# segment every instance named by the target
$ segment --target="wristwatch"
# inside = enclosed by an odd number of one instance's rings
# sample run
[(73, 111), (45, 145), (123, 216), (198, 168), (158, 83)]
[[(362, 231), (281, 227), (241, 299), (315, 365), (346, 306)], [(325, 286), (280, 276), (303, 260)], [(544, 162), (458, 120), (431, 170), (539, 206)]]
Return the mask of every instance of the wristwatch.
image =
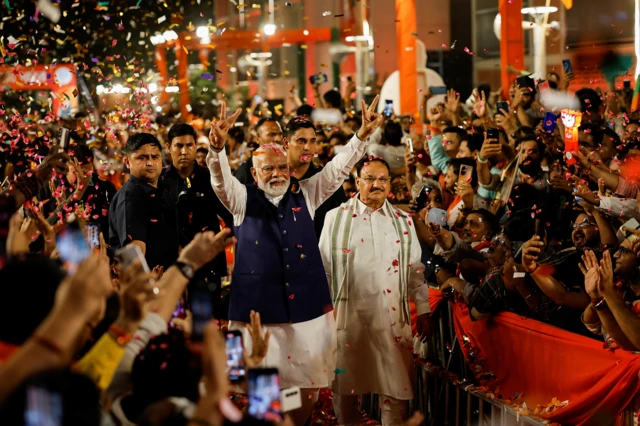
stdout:
[(174, 264), (180, 271), (188, 280), (192, 280), (194, 276), (195, 272), (194, 268), (190, 265), (186, 263), (178, 261), (177, 260)]

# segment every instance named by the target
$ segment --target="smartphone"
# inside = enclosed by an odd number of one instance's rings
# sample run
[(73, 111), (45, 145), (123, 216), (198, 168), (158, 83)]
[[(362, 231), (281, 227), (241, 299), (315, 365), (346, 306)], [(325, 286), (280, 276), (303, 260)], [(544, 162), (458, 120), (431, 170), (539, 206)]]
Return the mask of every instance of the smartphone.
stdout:
[(496, 114), (498, 114), (503, 115), (501, 111), (502, 110), (509, 112), (509, 106), (508, 102), (507, 102), (501, 101), (503, 102), (497, 102), (496, 107), (497, 105), (497, 110)]
[(487, 140), (494, 139), (495, 141), (490, 142), (495, 144), (499, 143), (499, 137), (500, 131), (496, 128), (488, 128), (486, 131), (486, 136)]
[(624, 90), (630, 90), (631, 88), (631, 81), (629, 80), (624, 80), (623, 85)]
[(64, 149), (68, 148), (70, 137), (70, 129), (63, 127), (61, 127), (58, 132), (59, 141), (60, 147)]
[(565, 59), (563, 60), (562, 61), (564, 73), (573, 73), (571, 62), (569, 59)]
[(242, 333), (238, 330), (229, 330), (225, 332), (225, 342), (227, 361), (227, 365), (230, 381), (233, 383), (239, 382), (244, 380), (246, 376), (246, 372), (244, 360), (244, 350), (242, 337)]
[(429, 196), (434, 187), (426, 186), (419, 182), (418, 182), (412, 186), (412, 197), (416, 200), (417, 206), (418, 211), (422, 210), (428, 203)]
[(447, 215), (448, 217), (447, 211), (442, 209), (436, 208), (430, 208), (428, 215), (428, 222), (440, 225), (442, 227), (446, 226), (447, 222)]
[(621, 243), (624, 239), (628, 238), (633, 234), (628, 231), (627, 231), (623, 228), (640, 229), (640, 224), (634, 217), (623, 224), (618, 230), (616, 234), (619, 242)]
[(393, 114), (393, 100), (385, 100), (385, 106), (383, 112), (384, 115), (388, 118), (392, 116)]
[(552, 112), (548, 111), (547, 111), (544, 118), (543, 125), (544, 130), (548, 133), (552, 133), (554, 132), (556, 127), (557, 115)]
[(412, 140), (412, 138), (407, 138), (406, 141), (408, 142), (406, 142), (409, 148), (409, 151), (413, 153), (414, 152), (414, 148)]
[(67, 226), (64, 230), (57, 235), (56, 240), (57, 250), (65, 268), (70, 274), (74, 274), (77, 270), (79, 264), (91, 255), (91, 251), (86, 241), (82, 231), (75, 221)]
[(260, 104), (264, 101), (262, 99), (259, 95), (255, 95), (254, 98), (254, 102), (255, 100), (256, 104)]
[(118, 259), (122, 270), (123, 271), (133, 264), (135, 260), (140, 260), (143, 270), (148, 273), (150, 269), (142, 252), (140, 248), (137, 245), (131, 244), (116, 251), (115, 255)]
[(265, 368), (263, 369), (250, 369), (248, 372), (248, 411), (249, 415), (256, 419), (268, 421), (278, 421), (282, 420), (280, 381), (277, 368)]
[(429, 89), (433, 95), (446, 95), (447, 93), (447, 87), (445, 86), (430, 86)]
[(63, 422), (63, 403), (62, 396), (57, 392), (53, 392), (43, 387), (35, 386), (29, 386), (26, 392), (26, 403), (24, 415), (24, 426), (61, 426)]
[(538, 235), (541, 239), (543, 239), (545, 235), (545, 231), (540, 219), (536, 217), (534, 224), (534, 235)]
[(213, 319), (213, 308), (214, 304), (213, 295), (213, 289), (208, 286), (211, 285), (203, 280), (197, 280), (192, 282), (189, 291), (189, 305), (192, 316), (192, 331), (191, 340), (195, 342), (202, 342), (204, 331), (207, 323)]
[(89, 246), (91, 250), (98, 250), (99, 252), (100, 246), (100, 225), (97, 223), (87, 223), (87, 241)]
[(458, 178), (458, 182), (471, 182), (473, 174), (474, 167), (473, 166), (465, 165), (461, 165), (459, 174)]
[(550, 83), (547, 81), (543, 81), (538, 85), (538, 89), (541, 94), (551, 89)]
[(319, 74), (313, 74), (313, 75), (309, 77), (309, 80), (312, 85), (328, 82), (328, 78), (327, 74), (321, 73), (317, 73)]
[(522, 76), (516, 78), (516, 84), (518, 88), (521, 88), (528, 87), (533, 89), (535, 87), (535, 83), (533, 79), (528, 76)]

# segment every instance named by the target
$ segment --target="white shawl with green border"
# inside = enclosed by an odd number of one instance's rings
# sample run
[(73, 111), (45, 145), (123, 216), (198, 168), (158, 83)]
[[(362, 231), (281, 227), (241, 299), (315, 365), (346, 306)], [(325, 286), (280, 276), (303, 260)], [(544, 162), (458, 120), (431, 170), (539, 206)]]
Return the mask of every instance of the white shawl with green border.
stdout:
[[(359, 194), (358, 194), (339, 207), (331, 234), (331, 274), (332, 280), (331, 285), (334, 307), (337, 311), (342, 302), (348, 308), (349, 281), (350, 283), (349, 270), (354, 254), (349, 250), (352, 231), (352, 221), (356, 212)], [(399, 305), (401, 309), (400, 319), (402, 324), (410, 324), (410, 312), (408, 296), (408, 285), (411, 266), (410, 262), (411, 256), (410, 249), (412, 241), (412, 235), (410, 227), (410, 216), (406, 213), (393, 206), (386, 200), (382, 207), (387, 215), (393, 220), (399, 243), (398, 269), (400, 277), (400, 298)], [(346, 321), (346, 314), (343, 319)]]

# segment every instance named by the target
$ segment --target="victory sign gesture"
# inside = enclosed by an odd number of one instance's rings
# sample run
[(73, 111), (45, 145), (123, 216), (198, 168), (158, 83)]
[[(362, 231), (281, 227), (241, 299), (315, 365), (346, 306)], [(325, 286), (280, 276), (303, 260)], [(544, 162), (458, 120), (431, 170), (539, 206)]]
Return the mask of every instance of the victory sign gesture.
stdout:
[(381, 96), (377, 95), (367, 110), (364, 100), (361, 101), (362, 117), (362, 125), (356, 134), (359, 139), (363, 141), (368, 140), (375, 130), (380, 126), (383, 121), (383, 115), (374, 112), (378, 103), (380, 97)]
[(212, 122), (209, 137), (211, 150), (217, 152), (221, 152), (224, 148), (225, 143), (228, 132), (233, 126), (243, 109), (238, 108), (232, 116), (226, 118), (226, 103), (222, 101), (220, 118), (217, 122)]

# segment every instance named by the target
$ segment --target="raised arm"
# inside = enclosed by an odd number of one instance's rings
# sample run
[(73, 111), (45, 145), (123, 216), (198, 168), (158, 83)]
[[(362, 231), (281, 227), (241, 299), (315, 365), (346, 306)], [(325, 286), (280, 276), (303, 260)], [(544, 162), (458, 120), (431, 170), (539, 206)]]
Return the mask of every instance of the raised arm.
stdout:
[(382, 115), (374, 112), (379, 99), (379, 94), (374, 100), (368, 109), (362, 100), (362, 126), (346, 146), (346, 151), (338, 154), (325, 166), (323, 170), (310, 178), (300, 182), (301, 188), (304, 192), (310, 212), (313, 215), (316, 209), (332, 194), (340, 187), (358, 161), (361, 159), (365, 152), (367, 144), (366, 143), (383, 121)]
[(225, 142), (228, 131), (233, 125), (240, 114), (241, 109), (238, 109), (231, 117), (225, 118), (226, 112), (226, 105), (223, 101), (221, 109), (221, 119), (211, 125), (211, 130), (209, 135), (210, 143), (210, 148), (207, 158), (207, 163), (211, 176), (211, 183), (215, 193), (221, 202), (234, 216), (234, 225), (240, 225), (244, 218), (247, 198), (246, 189), (238, 179), (233, 176), (231, 170), (225, 150)]

